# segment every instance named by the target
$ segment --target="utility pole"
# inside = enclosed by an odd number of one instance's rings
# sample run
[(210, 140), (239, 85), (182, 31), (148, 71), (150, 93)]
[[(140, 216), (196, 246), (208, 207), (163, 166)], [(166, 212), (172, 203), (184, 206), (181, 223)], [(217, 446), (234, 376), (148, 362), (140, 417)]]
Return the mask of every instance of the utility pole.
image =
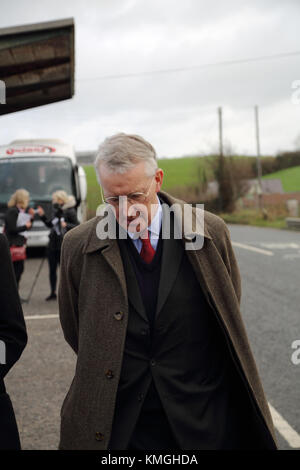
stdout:
[(219, 146), (220, 158), (223, 158), (223, 137), (222, 120), (222, 108), (220, 107), (218, 108), (219, 126)]
[(258, 189), (258, 204), (260, 211), (262, 208), (262, 172), (260, 156), (260, 142), (259, 127), (258, 106), (256, 105), (254, 109), (255, 113), (255, 121), (256, 137), (257, 157), (257, 169)]
[(219, 211), (221, 212), (223, 208), (223, 185), (224, 169), (224, 165), (223, 144), (223, 135), (222, 114), (222, 108), (220, 107), (218, 108), (219, 130), (219, 186), (218, 190), (219, 194)]

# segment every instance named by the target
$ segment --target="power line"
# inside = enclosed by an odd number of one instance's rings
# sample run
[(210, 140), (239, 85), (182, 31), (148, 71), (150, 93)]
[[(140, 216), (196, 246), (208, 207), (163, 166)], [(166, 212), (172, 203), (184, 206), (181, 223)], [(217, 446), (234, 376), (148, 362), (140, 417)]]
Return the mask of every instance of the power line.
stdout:
[(128, 73), (124, 74), (106, 75), (96, 77), (92, 77), (80, 78), (75, 81), (92, 81), (101, 80), (118, 79), (136, 77), (154, 75), (174, 73), (203, 69), (204, 68), (215, 67), (230, 66), (239, 64), (270, 60), (291, 57), (300, 55), (300, 51), (293, 51), (295, 52), (282, 53), (251, 58), (242, 59), (203, 64), (199, 65), (191, 66), (169, 69), (164, 69), (149, 71)]

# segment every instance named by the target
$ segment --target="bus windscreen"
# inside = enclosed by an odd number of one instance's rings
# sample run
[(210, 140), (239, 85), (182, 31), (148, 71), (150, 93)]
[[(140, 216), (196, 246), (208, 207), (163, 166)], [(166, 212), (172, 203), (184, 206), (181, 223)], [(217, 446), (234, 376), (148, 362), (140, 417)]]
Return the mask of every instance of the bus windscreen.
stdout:
[(50, 201), (53, 193), (58, 190), (63, 190), (70, 194), (75, 195), (74, 179), (71, 159), (60, 157), (42, 157), (36, 158), (25, 157), (21, 158), (0, 158), (0, 203), (7, 203), (13, 193), (18, 189), (25, 189), (30, 192), (30, 200)]

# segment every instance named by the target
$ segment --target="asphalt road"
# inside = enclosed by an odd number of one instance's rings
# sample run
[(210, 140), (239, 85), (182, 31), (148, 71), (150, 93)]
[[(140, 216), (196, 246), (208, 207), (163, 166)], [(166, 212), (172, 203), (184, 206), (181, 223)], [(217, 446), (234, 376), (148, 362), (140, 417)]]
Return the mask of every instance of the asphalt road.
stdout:
[[(241, 309), (252, 348), (268, 401), (299, 435), (300, 433), (300, 364), (296, 365), (292, 362), (291, 357), (294, 351), (291, 346), (295, 340), (300, 340), (300, 232), (293, 232), (285, 230), (268, 229), (256, 227), (236, 226), (230, 226), (231, 237), (241, 273), (242, 283), (242, 298)], [(279, 435), (278, 439), (281, 449), (290, 449), (288, 443)], [(263, 251), (252, 251), (253, 248)], [(247, 245), (242, 247), (238, 244)]]
[[(241, 310), (268, 401), (271, 405), (289, 425), (292, 430), (279, 420), (279, 428), (289, 437), (300, 438), (300, 366), (292, 363), (291, 358), (293, 351), (291, 344), (300, 337), (300, 233), (280, 230), (240, 226), (229, 226), (234, 247), (242, 277), (242, 299)], [(75, 356), (64, 340), (59, 321), (56, 301), (48, 302), (44, 300), (49, 293), (48, 272), (47, 260), (45, 261), (33, 292), (32, 298), (28, 304), (22, 304), (28, 331), (28, 343), (21, 358), (6, 378), (6, 386), (14, 405), (23, 449), (57, 449), (59, 439), (60, 407), (73, 377), (75, 366)], [(42, 260), (40, 251), (26, 261), (26, 267), (21, 283), (21, 297), (27, 297)], [(291, 440), (283, 438), (278, 431), (278, 441), (281, 449), (290, 449)]]

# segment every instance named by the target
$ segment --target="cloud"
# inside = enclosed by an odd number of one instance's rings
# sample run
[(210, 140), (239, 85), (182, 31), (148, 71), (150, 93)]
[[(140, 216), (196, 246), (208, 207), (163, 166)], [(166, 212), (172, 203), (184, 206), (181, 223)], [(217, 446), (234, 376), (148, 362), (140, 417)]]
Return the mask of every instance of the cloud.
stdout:
[[(75, 18), (76, 50), (75, 97), (71, 100), (1, 117), (0, 144), (25, 135), (58, 137), (72, 141), (78, 150), (94, 149), (105, 136), (116, 131), (135, 132), (152, 139), (161, 154), (169, 156), (208, 151), (218, 143), (216, 115), (218, 106), (224, 106), (224, 134), (238, 152), (255, 153), (253, 134), (253, 106), (257, 104), (268, 123), (264, 122), (263, 145), (264, 152), (271, 153), (293, 146), (298, 128), (300, 106), (291, 105), (291, 82), (299, 78), (299, 57), (293, 57), (234, 65), (208, 67), (179, 72), (117, 79), (100, 79), (108, 75), (171, 69), (269, 55), (297, 50), (300, 1), (256, 1), (233, 0), (224, 2), (191, 0), (176, 3), (172, 0), (157, 1), (114, 0), (110, 2), (99, 0), (59, 2), (55, 0), (41, 2), (26, 0), (26, 8), (19, 7), (24, 1), (1, 1), (5, 15), (0, 16), (0, 27), (51, 20), (71, 16)], [(284, 125), (289, 131), (281, 132)]]

